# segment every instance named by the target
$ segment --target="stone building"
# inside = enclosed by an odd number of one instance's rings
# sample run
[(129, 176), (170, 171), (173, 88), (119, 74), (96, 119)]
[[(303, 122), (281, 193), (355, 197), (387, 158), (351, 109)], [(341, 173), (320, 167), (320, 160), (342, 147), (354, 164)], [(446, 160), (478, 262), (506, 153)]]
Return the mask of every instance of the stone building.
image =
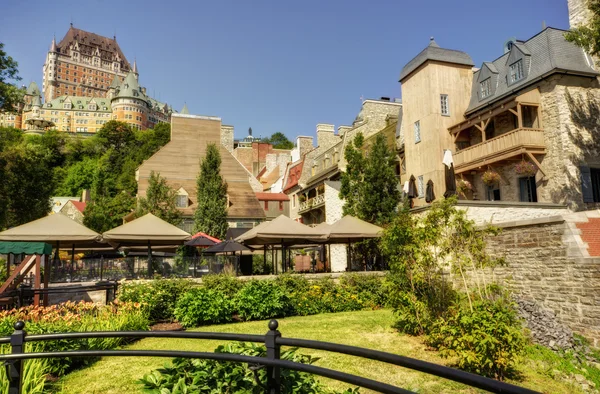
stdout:
[(193, 215), (197, 204), (196, 181), (199, 172), (201, 160), (205, 157), (206, 148), (209, 143), (214, 143), (219, 146), (222, 161), (221, 166), (221, 174), (228, 185), (228, 220), (230, 227), (252, 227), (265, 219), (265, 212), (256, 196), (255, 191), (262, 191), (257, 179), (234, 157), (226, 147), (221, 144), (222, 138), (222, 127), (220, 118), (185, 114), (173, 114), (171, 121), (171, 140), (162, 148), (140, 166), (136, 172), (136, 178), (138, 182), (138, 197), (145, 197), (149, 178), (152, 171), (159, 173), (178, 194), (177, 206), (182, 212), (184, 219), (183, 227), (187, 232), (192, 231), (193, 223)]
[(87, 135), (93, 134), (109, 120), (117, 120), (125, 122), (139, 130), (150, 128), (161, 122), (169, 122), (172, 111), (171, 107), (148, 96), (144, 87), (140, 86), (137, 63), (129, 64), (115, 39), (104, 37), (75, 28), (71, 25), (70, 29), (58, 45), (53, 38), (50, 50), (47, 55), (43, 75), (43, 93), (33, 81), (26, 90), (23, 107), (15, 109), (13, 113), (0, 113), (0, 126), (11, 127), (38, 132), (37, 128), (31, 124), (33, 120), (48, 121), (51, 129)]
[(136, 64), (131, 66), (117, 42), (116, 37), (109, 38), (75, 28), (72, 23), (69, 29), (61, 41), (57, 44), (55, 39), (53, 39), (43, 67), (43, 92), (45, 101), (50, 101), (60, 96), (105, 97), (112, 82), (116, 77), (120, 81), (124, 80), (130, 70), (137, 73)]
[(289, 204), (290, 200), (288, 195), (284, 193), (260, 192), (256, 193), (256, 197), (263, 208), (265, 213), (265, 219), (269, 221), (274, 219), (281, 215), (288, 216), (289, 218)]
[[(443, 158), (445, 150), (452, 151), (457, 180), (466, 180), (472, 187), (472, 191), (466, 191), (461, 198), (468, 200), (556, 204), (566, 205), (575, 210), (591, 208), (600, 200), (600, 164), (594, 152), (595, 121), (590, 118), (599, 104), (600, 92), (595, 67), (592, 58), (578, 47), (564, 39), (564, 31), (552, 28), (547, 28), (528, 40), (507, 43), (503, 55), (491, 62), (484, 62), (479, 69), (473, 69), (471, 60), (466, 53), (439, 48), (432, 40), (428, 48), (405, 66), (401, 74), (403, 105), (402, 134), (404, 142), (402, 149), (406, 165), (403, 182), (414, 176), (417, 180), (418, 196), (415, 200), (415, 206), (425, 205), (424, 186), (429, 179), (433, 180), (437, 197), (441, 197), (445, 191)], [(499, 174), (499, 181), (483, 182), (485, 172)]]

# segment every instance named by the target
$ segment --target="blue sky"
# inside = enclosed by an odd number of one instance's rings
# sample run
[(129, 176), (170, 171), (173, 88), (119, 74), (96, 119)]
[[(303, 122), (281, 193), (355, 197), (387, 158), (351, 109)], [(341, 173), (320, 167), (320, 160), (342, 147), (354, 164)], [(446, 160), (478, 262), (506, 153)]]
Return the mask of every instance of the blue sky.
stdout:
[(59, 40), (64, 36), (72, 19), (75, 27), (107, 36), (116, 34), (118, 42), (130, 62), (137, 58), (141, 84), (147, 87), (148, 93), (180, 110), (185, 101), (193, 114), (220, 116), (225, 124), (234, 125), (236, 138), (244, 137), (251, 126), (255, 136), (267, 136), (279, 130), (291, 138), (297, 135), (315, 135), (316, 123), (350, 124), (360, 109), (361, 98), (400, 97), (398, 78), (401, 68), (427, 45), (431, 35), (441, 47), (466, 51), (478, 66), (501, 55), (503, 43), (510, 38), (527, 39), (541, 30), (543, 21), (549, 26), (568, 29), (567, 0), (441, 1), (361, 0), (248, 1), (216, 0), (211, 1), (119, 0), (52, 1), (32, 0), (25, 5), (18, 1), (4, 1), (0, 7), (0, 41), (5, 43), (5, 50), (19, 62), (19, 70), (24, 84), (34, 80), (41, 86), (42, 66), (53, 35)]

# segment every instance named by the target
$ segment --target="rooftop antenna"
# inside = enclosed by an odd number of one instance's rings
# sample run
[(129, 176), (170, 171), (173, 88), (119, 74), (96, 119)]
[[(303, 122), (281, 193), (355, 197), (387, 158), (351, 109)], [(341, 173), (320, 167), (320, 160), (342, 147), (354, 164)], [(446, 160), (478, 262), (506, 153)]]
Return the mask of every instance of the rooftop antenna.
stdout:
[(73, 18), (71, 14), (70, 21), (70, 27), (73, 27)]
[(546, 22), (544, 19), (542, 22), (542, 30), (545, 30), (547, 27)]

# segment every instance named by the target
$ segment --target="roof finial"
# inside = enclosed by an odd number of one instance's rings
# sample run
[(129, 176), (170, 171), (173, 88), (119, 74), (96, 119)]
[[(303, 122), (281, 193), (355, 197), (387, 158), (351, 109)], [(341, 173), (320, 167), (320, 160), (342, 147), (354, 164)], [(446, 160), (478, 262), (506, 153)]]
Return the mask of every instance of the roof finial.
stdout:
[(542, 30), (545, 30), (547, 27), (546, 22), (544, 19), (542, 22)]
[(430, 41), (434, 41), (434, 37), (432, 35), (430, 38)]

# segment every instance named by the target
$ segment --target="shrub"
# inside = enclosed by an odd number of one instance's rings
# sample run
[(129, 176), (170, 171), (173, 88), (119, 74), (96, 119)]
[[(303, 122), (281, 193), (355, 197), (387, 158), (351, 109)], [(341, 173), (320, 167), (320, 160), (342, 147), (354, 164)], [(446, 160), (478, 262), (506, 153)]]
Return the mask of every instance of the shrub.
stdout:
[(329, 277), (315, 282), (303, 291), (297, 292), (292, 299), (292, 304), (295, 314), (300, 315), (308, 315), (324, 313), (351, 311), (362, 310), (364, 306), (358, 295), (341, 286), (337, 286)]
[(397, 297), (397, 304), (394, 309), (396, 320), (393, 327), (396, 328), (401, 332), (412, 335), (421, 335), (427, 332), (432, 322), (432, 318), (428, 305), (419, 300), (415, 294), (410, 292), (402, 292)]
[(148, 282), (138, 283), (125, 283), (121, 285), (119, 289), (118, 300), (124, 302), (134, 302), (142, 304), (148, 311), (149, 317), (152, 322), (163, 321), (171, 321), (174, 317), (174, 309), (178, 299), (191, 287), (196, 285), (195, 282), (184, 279), (156, 279)]
[(232, 320), (233, 308), (233, 303), (232, 298), (220, 291), (201, 287), (190, 289), (178, 301), (174, 314), (178, 321), (185, 327), (191, 327), (205, 324), (216, 323), (224, 323)]
[(243, 288), (238, 293), (236, 299), (236, 308), (239, 315), (243, 320), (259, 320), (290, 315), (292, 310), (289, 296), (279, 284), (270, 280), (251, 280), (245, 284)]
[[(68, 302), (63, 304), (46, 307), (38, 307), (32, 306), (0, 312), (0, 336), (7, 336), (13, 333), (14, 323), (21, 320), (26, 322), (25, 331), (29, 334), (38, 334), (68, 332), (110, 331), (147, 330), (149, 322), (146, 313), (139, 304), (125, 303), (117, 303), (105, 306), (91, 303), (78, 303)], [(46, 341), (35, 344), (37, 351), (104, 350), (113, 349), (127, 341), (121, 338), (92, 338), (90, 339)], [(75, 368), (93, 361), (92, 359), (55, 358), (48, 360), (48, 372), (56, 376), (60, 376)]]
[(525, 349), (526, 342), (519, 319), (512, 303), (505, 296), (494, 300), (479, 300), (472, 303), (472, 310), (467, 304), (463, 303), (451, 308), (448, 317), (437, 319), (426, 342), (431, 346), (439, 350), (442, 357), (456, 357), (457, 366), (461, 369), (481, 375), (499, 379), (503, 379), (513, 371), (517, 361)]
[[(256, 369), (245, 364), (229, 362), (221, 362), (213, 360), (189, 359), (176, 358), (171, 364), (144, 376), (139, 382), (143, 385), (145, 392), (158, 394), (167, 393), (262, 393), (266, 392), (267, 376), (266, 368)], [(281, 393), (315, 394), (324, 393), (335, 393), (324, 388), (314, 375), (281, 368)], [(214, 351), (218, 353), (240, 354), (248, 356), (266, 357), (266, 348), (260, 345), (244, 343), (232, 343), (220, 346)], [(312, 364), (319, 359), (310, 356), (301, 354), (295, 348), (282, 351), (281, 359), (306, 364)], [(348, 389), (344, 393), (359, 393), (358, 389)]]
[(228, 296), (233, 298), (237, 293), (243, 286), (243, 282), (238, 279), (234, 276), (225, 274), (211, 274), (202, 277), (202, 283), (205, 288), (218, 291)]
[(272, 274), (273, 266), (271, 262), (269, 256), (265, 262), (264, 255), (252, 255), (252, 271), (253, 275), (265, 275)]
[(388, 293), (386, 288), (383, 284), (384, 278), (378, 275), (373, 275), (357, 274), (356, 273), (343, 275), (340, 279), (341, 286), (351, 293), (356, 294), (364, 306), (371, 308), (377, 308), (388, 304)]

